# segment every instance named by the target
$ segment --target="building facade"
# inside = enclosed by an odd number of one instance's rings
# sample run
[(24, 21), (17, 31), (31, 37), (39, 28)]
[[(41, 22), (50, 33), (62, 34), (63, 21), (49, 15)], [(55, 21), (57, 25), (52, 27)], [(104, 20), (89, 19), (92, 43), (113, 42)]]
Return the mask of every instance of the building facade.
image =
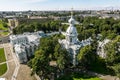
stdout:
[(38, 47), (40, 42), (40, 38), (44, 36), (44, 32), (40, 31), (33, 33), (26, 33), (18, 35), (11, 35), (10, 38), (10, 43), (13, 45), (14, 51), (20, 63), (24, 63), (28, 61), (31, 56), (33, 56), (35, 51)]

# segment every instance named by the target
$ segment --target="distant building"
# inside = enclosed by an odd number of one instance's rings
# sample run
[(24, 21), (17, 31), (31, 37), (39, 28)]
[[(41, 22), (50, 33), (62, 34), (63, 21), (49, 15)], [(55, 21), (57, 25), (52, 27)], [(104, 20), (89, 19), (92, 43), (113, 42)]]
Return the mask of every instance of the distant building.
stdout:
[(28, 16), (28, 19), (47, 19), (48, 17), (36, 16)]
[(67, 30), (65, 34), (64, 32), (64, 34), (66, 38), (67, 39), (59, 40), (58, 39), (59, 42), (62, 46), (64, 48), (69, 52), (71, 57), (72, 57), (72, 60), (71, 61), (73, 65), (76, 65), (77, 64), (76, 57), (81, 47), (88, 45), (90, 45), (92, 40), (91, 38), (84, 40), (80, 42), (77, 37), (78, 35), (76, 28), (75, 26), (74, 28), (74, 25), (76, 21), (74, 19), (72, 14), (73, 14), (71, 11), (71, 18), (69, 19), (69, 23), (70, 25)]
[(8, 19), (8, 25), (13, 28), (18, 26), (18, 24), (19, 24), (17, 19), (15, 18), (11, 18), (13, 19)]
[(21, 63), (27, 62), (29, 58), (33, 55), (34, 55), (34, 51), (37, 49), (40, 42), (41, 41), (39, 41), (41, 37), (44, 37), (44, 32), (40, 31), (33, 33), (26, 33), (19, 35), (11, 35), (10, 38), (10, 43), (13, 45), (14, 49), (14, 50), (19, 61)]
[(102, 41), (98, 41), (97, 53), (100, 57), (105, 58), (106, 58), (106, 54), (104, 49), (106, 44), (110, 42), (110, 40), (108, 39), (106, 39)]

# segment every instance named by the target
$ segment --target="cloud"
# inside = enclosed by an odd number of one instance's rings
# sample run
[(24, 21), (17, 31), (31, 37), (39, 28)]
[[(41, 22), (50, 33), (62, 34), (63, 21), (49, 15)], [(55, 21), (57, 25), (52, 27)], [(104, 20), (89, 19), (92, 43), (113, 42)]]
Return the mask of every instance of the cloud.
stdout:
[(48, 0), (24, 0), (25, 2), (30, 3), (42, 2), (46, 1)]

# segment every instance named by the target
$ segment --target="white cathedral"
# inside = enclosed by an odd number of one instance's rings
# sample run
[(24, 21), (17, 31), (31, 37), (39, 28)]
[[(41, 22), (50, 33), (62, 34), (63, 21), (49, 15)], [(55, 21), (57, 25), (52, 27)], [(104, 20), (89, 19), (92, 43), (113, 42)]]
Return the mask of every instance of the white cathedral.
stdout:
[(77, 37), (78, 35), (77, 31), (75, 26), (74, 26), (76, 22), (74, 18), (73, 17), (73, 12), (71, 12), (71, 18), (67, 21), (69, 22), (69, 26), (66, 32), (64, 32), (66, 33), (62, 35), (65, 35), (65, 39), (61, 40), (58, 40), (58, 41), (62, 46), (64, 48), (69, 52), (71, 57), (72, 57), (72, 64), (75, 65), (77, 64), (76, 57), (81, 47), (88, 45), (90, 45), (92, 40), (93, 39), (89, 38), (85, 40), (79, 41)]

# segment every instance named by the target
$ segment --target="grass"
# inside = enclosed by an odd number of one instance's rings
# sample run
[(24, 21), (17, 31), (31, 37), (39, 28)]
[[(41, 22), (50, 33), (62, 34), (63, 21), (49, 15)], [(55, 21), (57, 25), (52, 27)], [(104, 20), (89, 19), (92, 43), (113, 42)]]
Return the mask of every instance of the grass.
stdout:
[(4, 35), (8, 35), (10, 33), (8, 32), (0, 32), (0, 35), (1, 33), (4, 37)]
[(2, 76), (7, 70), (7, 64), (6, 63), (1, 65), (0, 66), (0, 76)]
[(3, 37), (9, 34), (9, 32), (0, 32), (0, 37)]
[(87, 79), (80, 78), (78, 79), (74, 78), (73, 80), (102, 80), (99, 78), (96, 77)]
[(101, 79), (95, 76), (91, 76), (86, 74), (74, 73), (71, 74), (62, 76), (59, 78), (55, 80), (101, 80)]
[(0, 30), (7, 30), (9, 29), (3, 26), (3, 23), (0, 19)]
[(4, 50), (4, 48), (0, 48), (0, 63), (3, 62), (7, 61), (6, 60)]

